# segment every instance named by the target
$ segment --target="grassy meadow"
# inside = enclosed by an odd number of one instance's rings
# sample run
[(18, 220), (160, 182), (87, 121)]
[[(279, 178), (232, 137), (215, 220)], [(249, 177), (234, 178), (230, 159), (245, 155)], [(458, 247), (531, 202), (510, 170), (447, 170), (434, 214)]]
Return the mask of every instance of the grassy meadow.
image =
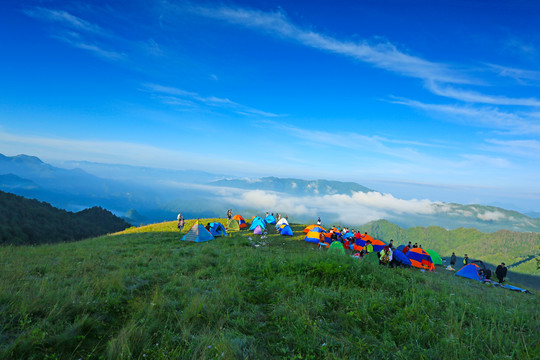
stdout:
[[(540, 296), (508, 291), (461, 278), (441, 268), (433, 274), (414, 269), (389, 268), (364, 262), (348, 256), (331, 255), (304, 241), (303, 225), (292, 225), (295, 237), (282, 237), (271, 228), (266, 240), (245, 230), (205, 243), (181, 242), (175, 221), (136, 228), (131, 228), (119, 233), (78, 242), (30, 247), (0, 247), (0, 359), (386, 359), (540, 359)], [(192, 226), (193, 220), (187, 221), (182, 236)], [(223, 219), (204, 219), (203, 223)]]

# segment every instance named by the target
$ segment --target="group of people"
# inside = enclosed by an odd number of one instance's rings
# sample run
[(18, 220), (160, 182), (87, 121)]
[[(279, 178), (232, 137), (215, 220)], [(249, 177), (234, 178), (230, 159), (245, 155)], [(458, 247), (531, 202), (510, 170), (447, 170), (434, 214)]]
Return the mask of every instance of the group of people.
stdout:
[[(345, 227), (340, 231), (335, 225), (330, 232), (331, 232), (330, 238), (332, 242), (337, 241), (341, 243), (347, 252), (349, 252), (352, 244), (357, 237), (356, 230)], [(393, 254), (395, 247), (392, 238), (388, 245), (384, 246), (382, 250), (377, 253), (380, 265), (387, 265), (391, 267), (397, 266), (398, 263), (394, 260)], [(374, 251), (373, 245), (370, 239), (367, 239), (366, 244), (360, 252), (356, 251), (353, 256), (357, 258), (361, 258)], [(320, 233), (319, 249), (326, 245), (324, 233)], [(358, 234), (358, 238), (365, 238), (367, 235), (367, 231), (362, 234)], [(349, 231), (354, 235), (351, 237), (344, 237)], [(321, 225), (320, 217), (319, 217), (316, 224)]]
[(177, 220), (178, 222), (177, 226), (179, 230), (180, 233), (184, 227), (185, 222), (184, 218), (180, 212), (177, 216)]
[[(394, 248), (393, 239), (391, 239), (388, 245), (383, 247), (383, 249), (378, 254), (380, 264), (392, 267), (397, 264), (393, 256)], [(340, 241), (348, 252), (352, 243), (350, 238), (345, 238), (344, 235), (351, 231), (355, 239), (357, 233), (354, 229), (350, 230), (345, 226), (341, 231), (331, 231), (331, 241)], [(497, 266), (495, 273), (499, 282), (502, 283), (507, 275), (507, 269), (504, 262)], [(373, 251), (373, 246), (369, 238), (361, 251), (354, 254), (355, 257), (360, 258)], [(413, 248), (422, 248), (422, 245), (417, 243), (413, 244), (410, 240), (401, 252), (406, 253)], [(185, 222), (183, 215), (180, 212), (177, 217), (178, 222), (177, 226), (180, 232), (183, 230)], [(454, 269), (457, 261), (457, 257), (453, 251), (450, 260), (450, 269)], [(463, 260), (463, 266), (468, 265), (471, 261), (467, 254), (465, 254)], [(231, 220), (233, 216), (232, 209), (227, 209), (227, 220)], [(321, 248), (325, 238), (324, 234), (320, 233), (320, 239), (319, 248)], [(276, 213), (275, 218), (278, 222), (281, 218), (281, 214)], [(319, 216), (317, 220), (317, 225), (321, 226), (322, 222)], [(492, 273), (487, 268), (486, 270), (490, 272), (486, 274), (488, 279)], [(366, 232), (359, 237), (365, 237), (368, 233)], [(266, 218), (270, 214), (266, 211)], [(335, 225), (332, 229), (338, 229)]]
[[(397, 264), (393, 256), (395, 249), (392, 238), (389, 244), (384, 247), (382, 251), (378, 253), (379, 259), (379, 263), (383, 265), (389, 265), (391, 268)], [(354, 229), (350, 230), (345, 226), (341, 231), (331, 231), (331, 241), (338, 241), (342, 243), (347, 252), (352, 244), (350, 239), (343, 236), (350, 231), (356, 236), (356, 232)], [(504, 262), (497, 266), (495, 273), (499, 282), (502, 283), (507, 275), (507, 269)], [(365, 246), (360, 252), (356, 252), (353, 256), (360, 258), (373, 251), (373, 246), (370, 240), (367, 240)], [(417, 243), (412, 244), (410, 240), (402, 251), (405, 255), (410, 249), (417, 248), (422, 249), (422, 245)], [(452, 270), (454, 270), (457, 259), (454, 251), (450, 258), (450, 266)], [(467, 254), (465, 254), (463, 260), (463, 266), (468, 265), (471, 261)], [(481, 269), (488, 280), (491, 276), (491, 271), (488, 269)], [(324, 234), (321, 233), (319, 247), (320, 249), (324, 243)], [(319, 216), (317, 220), (317, 225), (321, 225), (321, 220)], [(363, 237), (368, 234), (366, 232), (359, 237)], [(335, 225), (332, 229), (338, 229)]]
[[(500, 284), (505, 281), (504, 280), (507, 275), (507, 269), (503, 261), (501, 264), (496, 267), (495, 274)], [(457, 261), (457, 257), (453, 251), (450, 260), (450, 269), (454, 270)], [(479, 269), (488, 280), (491, 276), (491, 270), (487, 269)], [(463, 262), (463, 266), (467, 265), (471, 263), (471, 261), (467, 254), (464, 254)]]

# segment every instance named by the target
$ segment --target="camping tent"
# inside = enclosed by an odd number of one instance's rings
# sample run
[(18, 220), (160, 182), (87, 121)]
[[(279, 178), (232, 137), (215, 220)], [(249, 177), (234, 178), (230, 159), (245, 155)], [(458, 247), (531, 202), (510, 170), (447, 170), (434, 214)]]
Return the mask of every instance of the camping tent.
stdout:
[(371, 241), (371, 242), (373, 246), (373, 251), (375, 252), (379, 252), (383, 250), (384, 246), (388, 245), (384, 242), (380, 240), (376, 239), (375, 239)]
[(247, 227), (247, 225), (244, 218), (242, 216), (237, 214), (231, 219), (236, 220), (237, 220), (239, 224), (239, 228), (242, 229), (246, 227)]
[(279, 226), (283, 224), (289, 225), (287, 219), (285, 218), (281, 218), (276, 224), (276, 226)]
[(353, 245), (353, 250), (358, 251), (362, 251), (366, 243), (360, 236), (359, 238), (357, 238)]
[(435, 268), (430, 256), (427, 252), (420, 248), (414, 248), (409, 250), (405, 255), (410, 259), (412, 266), (419, 268), (428, 270), (435, 271)]
[(293, 233), (291, 227), (289, 225), (285, 225), (281, 230), (281, 235), (292, 236), (293, 236)]
[(262, 234), (264, 228), (259, 225), (258, 225), (254, 228), (253, 233), (254, 234)]
[(183, 236), (181, 240), (183, 241), (202, 242), (212, 240), (214, 239), (214, 236), (197, 220), (195, 223), (187, 233)]
[(442, 260), (439, 254), (433, 250), (429, 249), (426, 249), (426, 251), (430, 256), (432, 260), (435, 265), (441, 265), (442, 267)]
[(308, 232), (304, 239), (307, 242), (318, 244), (320, 240), (320, 233), (315, 231), (312, 231)]
[[(240, 226), (238, 220), (232, 219), (228, 221), (228, 225), (227, 227), (229, 231), (238, 231), (240, 230)], [(245, 223), (244, 221), (244, 225), (245, 227)]]
[(222, 236), (227, 236), (227, 233), (224, 227), (221, 223), (213, 222), (211, 223), (210, 224), (210, 228), (209, 230), (211, 234), (215, 237)]
[(338, 254), (345, 254), (345, 250), (342, 243), (338, 241), (333, 241), (328, 248), (329, 253)]
[(255, 218), (252, 223), (249, 229), (250, 230), (255, 230), (256, 227), (259, 226), (263, 229), (267, 228), (266, 227), (266, 226), (261, 218)]
[(265, 222), (269, 224), (275, 224), (276, 222), (276, 220), (274, 216), (273, 215), (269, 215), (265, 218)]
[(354, 251), (359, 251), (363, 250), (366, 244), (368, 239), (371, 240), (371, 244), (373, 245), (373, 252), (380, 252), (386, 244), (382, 241), (377, 239), (373, 239), (371, 236), (367, 235), (364, 238), (361, 236), (357, 238), (353, 246)]
[(402, 252), (403, 252), (403, 250), (406, 246), (407, 245), (403, 245), (403, 244), (399, 246), (395, 249), (398, 250)]
[(327, 247), (328, 248), (332, 242), (333, 242), (331, 237), (331, 233), (320, 233), (319, 235), (320, 237), (320, 234), (323, 234), (322, 239), (323, 240), (320, 240), (318, 244), (321, 246)]
[(480, 281), (484, 278), (481, 273), (481, 267), (475, 263), (471, 263), (462, 267), (455, 275), (475, 280)]
[(308, 225), (303, 231), (304, 233), (308, 233), (310, 231), (326, 232), (326, 230), (322, 227), (320, 225), (312, 224), (313, 225)]
[(400, 250), (397, 250), (397, 249), (393, 251), (393, 257), (398, 264), (405, 266), (412, 266), (412, 264), (409, 258)]

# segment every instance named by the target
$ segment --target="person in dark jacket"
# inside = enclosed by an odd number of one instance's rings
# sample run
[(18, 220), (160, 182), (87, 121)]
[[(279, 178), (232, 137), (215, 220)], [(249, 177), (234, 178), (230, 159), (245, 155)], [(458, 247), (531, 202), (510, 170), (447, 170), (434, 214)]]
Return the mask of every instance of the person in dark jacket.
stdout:
[(463, 263), (464, 265), (468, 265), (470, 262), (470, 260), (467, 254), (465, 254), (463, 259)]
[(502, 283), (507, 274), (507, 267), (506, 269), (505, 264), (504, 262), (497, 266), (495, 273), (499, 281), (499, 283)]
[(450, 259), (450, 264), (452, 268), (454, 268), (457, 261), (457, 258), (454, 252), (453, 252)]

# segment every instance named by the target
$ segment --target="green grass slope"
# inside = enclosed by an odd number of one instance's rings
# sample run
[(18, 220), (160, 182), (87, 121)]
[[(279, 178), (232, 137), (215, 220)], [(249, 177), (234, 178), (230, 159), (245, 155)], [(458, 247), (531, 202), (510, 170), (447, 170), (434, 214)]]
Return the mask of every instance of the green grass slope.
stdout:
[[(294, 237), (284, 237), (272, 231), (266, 240), (245, 231), (204, 243), (181, 242), (175, 221), (138, 228), (131, 228), (117, 234), (77, 242), (35, 247), (0, 247), (0, 359), (384, 359), (538, 359), (540, 355), (540, 319), (538, 295), (512, 292), (456, 277), (444, 270), (428, 273), (412, 269), (394, 269), (366, 263), (347, 256), (332, 256), (303, 240), (302, 225), (293, 225)], [(187, 221), (184, 234), (194, 222)]]

